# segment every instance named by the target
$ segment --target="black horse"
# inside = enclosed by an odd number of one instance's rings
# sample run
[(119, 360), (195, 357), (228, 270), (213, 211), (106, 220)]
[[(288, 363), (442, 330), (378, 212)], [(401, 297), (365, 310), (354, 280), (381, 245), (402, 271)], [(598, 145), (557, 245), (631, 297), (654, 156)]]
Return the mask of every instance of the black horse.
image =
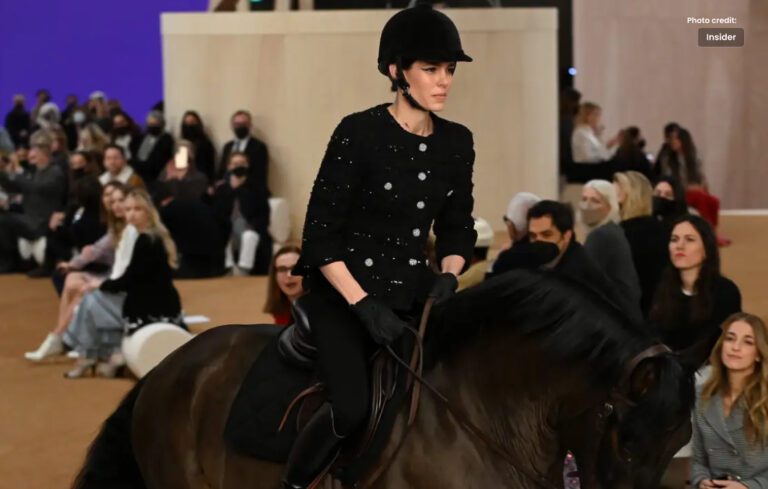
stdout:
[[(427, 335), (429, 369), (424, 377), (445, 399), (424, 390), (415, 422), (407, 426), (407, 405), (397, 420), (381, 459), (387, 470), (373, 470), (364, 487), (377, 488), (562, 488), (562, 464), (567, 450), (574, 452), (579, 463), (582, 487), (609, 489), (655, 489), (670, 459), (690, 437), (690, 413), (694, 399), (693, 375), (641, 325), (634, 324), (592, 291), (549, 275), (513, 271), (458, 294), (434, 311)], [(73, 487), (77, 489), (117, 488), (184, 489), (276, 488), (281, 474), (281, 465), (239, 455), (225, 445), (222, 437), (229, 410), (248, 367), (269, 340), (258, 326), (227, 326), (205, 332), (175, 352), (139, 383), (104, 424)]]

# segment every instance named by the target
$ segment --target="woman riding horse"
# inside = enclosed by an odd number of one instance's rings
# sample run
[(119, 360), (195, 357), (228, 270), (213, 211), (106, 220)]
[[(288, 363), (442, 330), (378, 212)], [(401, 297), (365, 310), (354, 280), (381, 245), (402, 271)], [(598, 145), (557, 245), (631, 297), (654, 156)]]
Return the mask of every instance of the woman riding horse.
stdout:
[[(313, 187), (306, 214), (301, 257), (296, 273), (305, 275), (306, 296), (300, 302), (312, 326), (319, 372), (326, 387), (326, 401), (302, 431), (290, 454), (283, 480), (284, 488), (305, 488), (312, 482), (344, 438), (352, 434), (367, 418), (369, 398), (367, 359), (378, 345), (387, 345), (399, 337), (407, 325), (403, 317), (418, 310), (428, 294), (440, 301), (455, 293), (458, 275), (465, 268), (476, 238), (472, 216), (472, 173), (474, 158), (472, 133), (463, 126), (440, 118), (433, 113), (443, 109), (451, 87), (457, 61), (472, 61), (463, 51), (457, 29), (449, 17), (425, 5), (397, 12), (386, 24), (381, 35), (378, 62), (379, 71), (390, 79), (396, 97), (393, 104), (384, 104), (344, 117), (333, 133)], [(434, 222), (440, 273), (436, 278), (429, 268), (425, 255), (428, 235)]]

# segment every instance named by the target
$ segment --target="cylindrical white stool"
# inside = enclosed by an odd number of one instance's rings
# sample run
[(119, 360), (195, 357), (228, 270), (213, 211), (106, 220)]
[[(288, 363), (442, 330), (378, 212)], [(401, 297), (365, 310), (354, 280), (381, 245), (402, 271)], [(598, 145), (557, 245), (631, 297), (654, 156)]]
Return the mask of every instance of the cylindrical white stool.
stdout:
[(154, 323), (143, 327), (131, 335), (124, 338), (122, 344), (122, 351), (128, 367), (138, 379), (143, 377), (167, 356), (192, 338), (192, 334), (176, 325), (167, 323)]

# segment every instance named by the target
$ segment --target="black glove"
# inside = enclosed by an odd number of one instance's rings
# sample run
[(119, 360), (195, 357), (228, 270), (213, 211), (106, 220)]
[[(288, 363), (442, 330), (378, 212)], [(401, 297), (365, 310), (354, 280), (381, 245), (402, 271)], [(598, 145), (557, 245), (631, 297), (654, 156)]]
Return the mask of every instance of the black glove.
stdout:
[(372, 296), (368, 295), (356, 303), (350, 306), (351, 309), (364, 325), (372, 338), (377, 344), (384, 345), (390, 344), (402, 334), (407, 325), (406, 322), (401, 319), (387, 306)]
[(453, 273), (443, 273), (437, 276), (431, 290), (427, 296), (435, 299), (435, 303), (439, 303), (444, 301), (454, 295), (458, 286), (458, 281), (456, 277)]

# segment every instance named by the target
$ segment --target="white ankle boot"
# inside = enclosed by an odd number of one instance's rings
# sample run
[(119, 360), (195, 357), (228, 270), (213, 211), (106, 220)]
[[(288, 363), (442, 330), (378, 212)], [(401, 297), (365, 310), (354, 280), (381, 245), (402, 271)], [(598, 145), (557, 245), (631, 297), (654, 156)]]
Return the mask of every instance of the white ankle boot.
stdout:
[(47, 357), (58, 355), (64, 353), (64, 345), (61, 336), (57, 335), (53, 333), (49, 333), (43, 342), (37, 350), (33, 352), (26, 352), (24, 356), (27, 359), (31, 361), (40, 361)]

